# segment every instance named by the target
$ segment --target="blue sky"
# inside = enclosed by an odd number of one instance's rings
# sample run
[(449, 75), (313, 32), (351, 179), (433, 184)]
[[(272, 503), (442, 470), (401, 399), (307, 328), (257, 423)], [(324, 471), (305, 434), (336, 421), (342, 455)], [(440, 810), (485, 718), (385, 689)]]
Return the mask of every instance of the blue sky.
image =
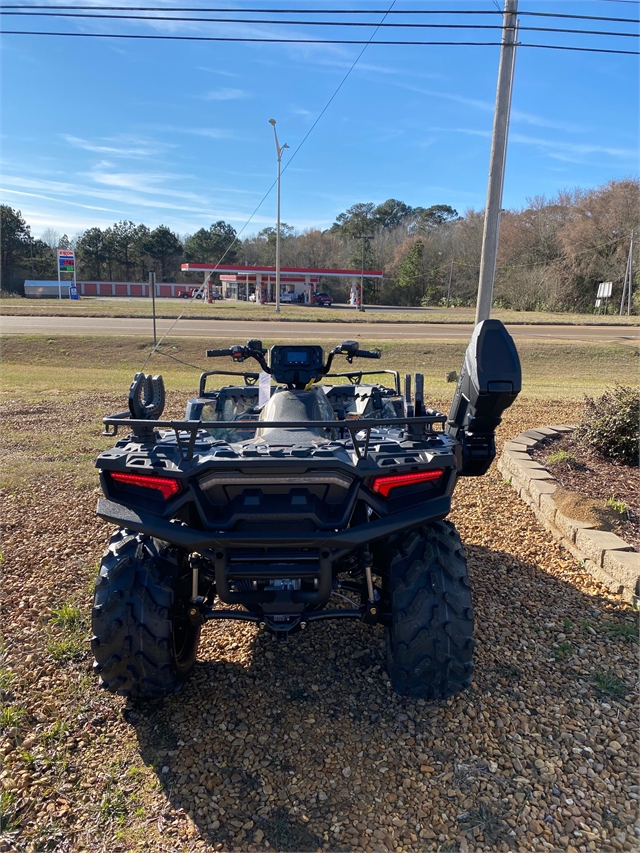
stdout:
[[(298, 229), (329, 226), (337, 214), (358, 202), (398, 198), (412, 205), (450, 204), (460, 211), (484, 208), (499, 51), (496, 47), (369, 46), (334, 101), (290, 164), (291, 156), (361, 50), (358, 46), (126, 41), (6, 35), (2, 37), (2, 202), (22, 211), (36, 237), (48, 228), (74, 235), (93, 225), (105, 227), (120, 219), (169, 226), (183, 236), (222, 218), (240, 231), (276, 176), (276, 154), (269, 118), (276, 117), (280, 142), (292, 146), (283, 156), (282, 219)], [(528, 198), (638, 175), (638, 57), (518, 48), (503, 206), (524, 207)], [(3, 17), (2, 29), (169, 33), (184, 35), (318, 35), (317, 28), (234, 24), (83, 22)], [(638, 18), (638, 4), (597, 0), (520, 0), (520, 11), (545, 11)], [(521, 41), (637, 49), (638, 40), (521, 32)], [(414, 3), (398, 0), (393, 9), (496, 9), (493, 0), (437, 0)], [(197, 0), (183, 5), (283, 8), (345, 7), (345, 2), (206, 3)], [(633, 31), (629, 25), (521, 18), (521, 24)], [(247, 235), (274, 224), (276, 200), (273, 190), (242, 234)], [(496, 40), (482, 32), (421, 32), (417, 38)], [(386, 11), (391, 2), (349, 0), (348, 7)], [(353, 33), (322, 27), (322, 36), (354, 37)], [(401, 37), (402, 29), (379, 31), (377, 38)], [(374, 28), (357, 30), (357, 38), (369, 38)]]

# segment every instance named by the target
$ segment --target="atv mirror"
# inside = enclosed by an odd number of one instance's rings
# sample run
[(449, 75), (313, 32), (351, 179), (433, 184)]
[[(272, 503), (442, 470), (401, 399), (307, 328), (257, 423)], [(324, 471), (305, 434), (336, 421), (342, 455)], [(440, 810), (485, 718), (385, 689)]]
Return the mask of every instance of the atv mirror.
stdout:
[(513, 339), (499, 320), (489, 319), (482, 322), (476, 326), (466, 352), (447, 421), (446, 430), (451, 436), (461, 441), (463, 451), (462, 474), (473, 475), (485, 473), (495, 455), (494, 431), (501, 421), (503, 412), (514, 402), (521, 389), (521, 365)]

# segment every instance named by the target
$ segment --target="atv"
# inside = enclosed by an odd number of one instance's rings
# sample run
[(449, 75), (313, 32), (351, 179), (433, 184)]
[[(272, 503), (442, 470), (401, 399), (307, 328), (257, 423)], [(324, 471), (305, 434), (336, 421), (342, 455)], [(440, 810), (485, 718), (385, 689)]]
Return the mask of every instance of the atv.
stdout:
[[(136, 374), (129, 392), (129, 410), (103, 419), (106, 435), (128, 432), (96, 460), (105, 497), (98, 501), (97, 515), (118, 527), (101, 562), (92, 611), (92, 647), (101, 684), (109, 691), (131, 697), (162, 697), (179, 689), (195, 663), (202, 625), (211, 620), (243, 620), (282, 641), (324, 619), (355, 619), (370, 626), (383, 625), (386, 637), (386, 668), (394, 690), (402, 695), (435, 699), (455, 694), (469, 685), (473, 666), (473, 607), (465, 555), (455, 526), (446, 519), (457, 477), (484, 475), (495, 456), (494, 430), (522, 387), (520, 363), (513, 340), (498, 320), (485, 320), (474, 329), (448, 416), (425, 406), (423, 375), (401, 377), (395, 370), (364, 371), (351, 368), (356, 359), (379, 359), (380, 352), (362, 350), (356, 341), (344, 341), (325, 355), (320, 345), (275, 345), (267, 352), (259, 341), (206, 352), (208, 356), (230, 358), (236, 366), (253, 359), (260, 372), (207, 371), (201, 375), (198, 397), (188, 401), (184, 421), (161, 420), (165, 391), (161, 376)], [(334, 359), (346, 356), (347, 372), (331, 373)], [(213, 388), (231, 374), (236, 384)]]

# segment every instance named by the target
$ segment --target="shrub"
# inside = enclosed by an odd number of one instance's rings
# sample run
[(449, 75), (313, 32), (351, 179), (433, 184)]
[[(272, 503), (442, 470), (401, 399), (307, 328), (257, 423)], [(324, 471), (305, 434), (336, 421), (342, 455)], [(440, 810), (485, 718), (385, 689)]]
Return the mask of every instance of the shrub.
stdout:
[(606, 391), (599, 399), (585, 398), (583, 418), (576, 429), (575, 438), (581, 445), (598, 453), (607, 458), (629, 465), (638, 466), (639, 460), (640, 424), (640, 388), (617, 386)]

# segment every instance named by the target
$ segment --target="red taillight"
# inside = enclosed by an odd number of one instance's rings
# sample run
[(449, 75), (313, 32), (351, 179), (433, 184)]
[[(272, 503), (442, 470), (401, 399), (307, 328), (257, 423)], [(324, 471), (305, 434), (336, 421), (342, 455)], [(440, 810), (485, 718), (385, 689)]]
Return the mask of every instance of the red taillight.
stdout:
[(444, 472), (443, 468), (433, 470), (403, 474), (377, 477), (372, 480), (371, 489), (386, 498), (388, 497), (391, 490), (398, 487), (418, 484), (428, 482), (432, 482), (440, 479)]
[(111, 479), (119, 483), (157, 490), (161, 492), (164, 499), (166, 500), (181, 491), (181, 485), (178, 480), (164, 477), (149, 475), (135, 474), (123, 472), (110, 472)]

